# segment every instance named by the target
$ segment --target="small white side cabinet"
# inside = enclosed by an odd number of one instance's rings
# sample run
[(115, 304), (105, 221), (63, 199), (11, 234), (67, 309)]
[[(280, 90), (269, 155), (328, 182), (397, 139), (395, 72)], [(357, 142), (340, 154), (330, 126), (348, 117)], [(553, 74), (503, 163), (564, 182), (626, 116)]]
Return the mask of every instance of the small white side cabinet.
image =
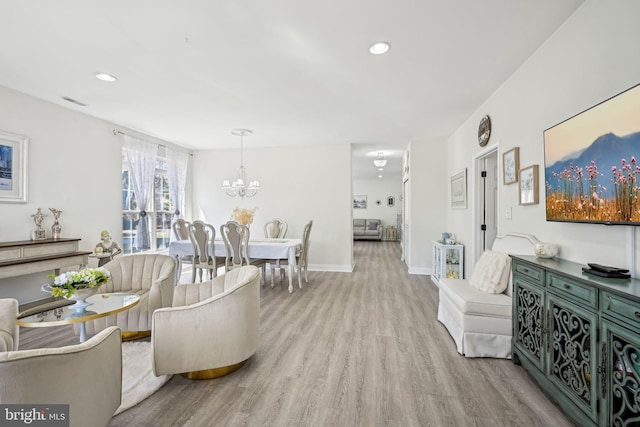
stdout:
[(433, 243), (433, 273), (431, 276), (432, 281), (438, 286), (440, 278), (455, 278), (464, 279), (464, 246), (459, 244), (447, 244), (435, 241)]

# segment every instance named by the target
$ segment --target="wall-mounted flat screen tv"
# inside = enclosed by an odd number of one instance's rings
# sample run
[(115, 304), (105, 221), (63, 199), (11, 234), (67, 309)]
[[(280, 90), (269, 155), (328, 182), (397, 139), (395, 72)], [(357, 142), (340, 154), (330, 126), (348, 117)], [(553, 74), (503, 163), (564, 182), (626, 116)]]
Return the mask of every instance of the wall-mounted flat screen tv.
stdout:
[(580, 113), (544, 131), (544, 147), (546, 210), (546, 220), (551, 221), (578, 222), (607, 224), (640, 225), (640, 88), (639, 84)]

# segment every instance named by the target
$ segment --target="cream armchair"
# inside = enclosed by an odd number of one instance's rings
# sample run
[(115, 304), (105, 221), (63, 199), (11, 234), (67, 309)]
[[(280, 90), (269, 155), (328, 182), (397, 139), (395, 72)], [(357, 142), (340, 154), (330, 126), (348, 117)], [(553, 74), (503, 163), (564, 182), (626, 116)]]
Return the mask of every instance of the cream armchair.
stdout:
[(19, 339), (19, 328), (16, 322), (18, 311), (18, 301), (12, 298), (8, 298), (6, 299), (0, 299), (0, 352), (13, 351), (18, 349)]
[(151, 336), (153, 357), (153, 369), (156, 376), (179, 373), (191, 379), (207, 379), (225, 375), (241, 367), (248, 358), (256, 351), (259, 339), (260, 312), (260, 270), (254, 266), (245, 266), (232, 270), (209, 281), (201, 283), (178, 285), (174, 291), (173, 307), (157, 309), (154, 313)]
[[(0, 299), (0, 342), (7, 339), (5, 335), (12, 335), (11, 340), (15, 345), (10, 351), (0, 351), (0, 404), (40, 405), (59, 404), (69, 404), (70, 427), (106, 426), (121, 403), (122, 375), (121, 335), (118, 327), (110, 327), (83, 343), (57, 348), (47, 348), (17, 351), (18, 337), (18, 329), (8, 332), (16, 322), (18, 311), (18, 302), (13, 299)], [(13, 324), (8, 324), (10, 318)]]
[[(111, 272), (111, 279), (99, 288), (99, 293), (128, 292), (135, 293), (140, 296), (140, 301), (135, 307), (113, 315), (86, 322), (86, 331), (89, 336), (109, 326), (117, 326), (122, 330), (124, 338), (136, 338), (150, 335), (153, 311), (160, 307), (171, 307), (176, 278), (176, 260), (170, 256), (159, 254), (134, 254), (120, 257), (102, 266)], [(77, 333), (79, 328), (75, 327)]]

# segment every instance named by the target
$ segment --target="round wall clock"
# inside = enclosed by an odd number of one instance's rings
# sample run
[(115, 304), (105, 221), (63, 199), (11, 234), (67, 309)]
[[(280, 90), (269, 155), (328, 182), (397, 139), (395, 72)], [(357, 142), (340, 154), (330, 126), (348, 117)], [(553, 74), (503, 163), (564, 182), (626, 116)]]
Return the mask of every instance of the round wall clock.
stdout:
[(488, 115), (485, 115), (481, 120), (479, 124), (478, 133), (478, 140), (480, 146), (486, 146), (490, 138), (491, 130), (491, 121)]

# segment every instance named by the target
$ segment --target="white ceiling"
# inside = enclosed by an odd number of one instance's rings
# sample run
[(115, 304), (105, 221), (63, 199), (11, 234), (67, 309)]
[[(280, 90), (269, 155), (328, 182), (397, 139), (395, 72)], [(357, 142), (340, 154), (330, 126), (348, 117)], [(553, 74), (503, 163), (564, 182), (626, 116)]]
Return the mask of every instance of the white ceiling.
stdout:
[[(443, 141), (581, 5), (584, 0), (396, 0), (270, 0), (181, 0), (116, 0), (97, 2), (82, 0), (9, 0), (0, 2), (0, 85), (194, 149), (238, 147), (240, 141), (228, 132), (233, 128), (251, 128), (255, 133), (244, 141), (246, 146), (284, 146), (308, 144), (367, 144), (373, 149), (406, 147), (410, 141)], [(369, 44), (384, 39), (392, 45), (386, 55), (374, 56), (368, 52)], [(116, 83), (103, 83), (93, 76), (99, 70), (119, 77)], [(62, 99), (67, 96), (87, 105), (83, 108)]]

